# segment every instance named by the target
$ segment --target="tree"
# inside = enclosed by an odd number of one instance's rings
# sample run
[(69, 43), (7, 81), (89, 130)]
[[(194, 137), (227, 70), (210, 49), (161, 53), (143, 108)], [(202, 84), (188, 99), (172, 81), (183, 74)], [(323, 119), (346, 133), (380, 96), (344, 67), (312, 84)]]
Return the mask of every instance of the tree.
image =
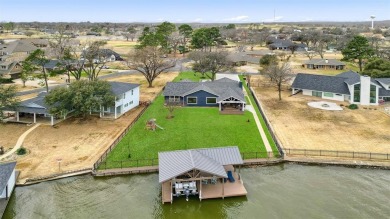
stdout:
[(26, 33), (25, 31), (25, 35), (29, 37), (30, 37), (35, 33), (31, 31), (27, 31)]
[(310, 60), (316, 56), (317, 56), (317, 53), (313, 51), (305, 51), (305, 53), (304, 53), (309, 59)]
[(178, 29), (180, 34), (182, 35), (182, 39), (183, 53), (183, 57), (184, 55), (184, 54), (186, 50), (186, 46), (189, 39), (190, 39), (193, 32), (193, 30), (191, 26), (187, 24), (182, 24)]
[(23, 61), (22, 63), (21, 61), (22, 69), (20, 76), (20, 80), (21, 79), (23, 83), (23, 87), (25, 87), (25, 83), (29, 80), (32, 80), (33, 78), (33, 74), (37, 69), (35, 65), (30, 61)]
[(37, 49), (28, 56), (25, 61), (29, 62), (31, 63), (37, 67), (39, 67), (41, 70), (42, 75), (41, 75), (44, 81), (45, 87), (47, 92), (49, 92), (48, 81), (48, 74), (46, 71), (45, 65), (50, 61), (47, 58), (44, 50), (38, 49)]
[(66, 29), (65, 26), (59, 26), (58, 31), (57, 33), (53, 35), (53, 36), (49, 41), (50, 48), (52, 53), (52, 56), (59, 60), (60, 60), (63, 58), (66, 48), (77, 43), (73, 42), (71, 42), (71, 35), (65, 33)]
[(282, 86), (283, 84), (288, 82), (292, 79), (293, 75), (293, 72), (289, 64), (285, 62), (281, 65), (273, 64), (267, 67), (266, 68), (262, 73), (264, 75), (270, 78), (271, 83), (272, 83), (277, 86), (279, 95), (279, 100), (282, 100), (281, 96)]
[(156, 47), (147, 46), (147, 47), (136, 49), (131, 53), (129, 54), (129, 58), (127, 61), (127, 65), (131, 70), (135, 70), (141, 73), (146, 79), (150, 88), (153, 82), (161, 73), (165, 72), (171, 68), (175, 66), (176, 62), (175, 60), (170, 60), (162, 58), (164, 53)]
[(169, 100), (166, 104), (166, 107), (168, 111), (168, 115), (167, 118), (169, 119), (174, 118), (174, 117), (173, 113), (175, 109), (181, 106), (182, 105), (178, 102), (169, 102)]
[(84, 118), (93, 110), (100, 109), (100, 107), (107, 106), (115, 102), (115, 97), (111, 91), (111, 87), (109, 83), (105, 81), (91, 81), (82, 80), (72, 83), (68, 88), (64, 87), (58, 87), (54, 89), (47, 94), (45, 98), (45, 102), (48, 106), (50, 113), (54, 115), (60, 115), (64, 116), (71, 112), (76, 116), (80, 116)]
[(127, 33), (126, 31), (123, 35), (126, 39), (127, 42), (130, 37), (131, 41), (133, 41), (137, 33), (137, 31), (134, 26), (131, 26), (127, 28)]
[(196, 49), (200, 49), (204, 51), (206, 51), (208, 48), (210, 52), (212, 47), (223, 43), (219, 29), (215, 27), (210, 27), (212, 28), (200, 28), (194, 31), (192, 35), (191, 46)]
[(341, 50), (344, 57), (342, 60), (347, 61), (353, 61), (358, 58), (358, 61), (360, 72), (363, 70), (363, 59), (370, 58), (373, 54), (374, 53), (372, 48), (369, 44), (368, 39), (363, 36), (356, 35), (347, 45), (345, 49)]
[(72, 75), (75, 79), (77, 81), (81, 79), (82, 73), (84, 68), (85, 60), (81, 59), (79, 55), (81, 50), (79, 47), (67, 47), (64, 53), (63, 59), (61, 61), (61, 65), (65, 68), (67, 76), (68, 76), (68, 83), (70, 83), (70, 76)]
[(15, 24), (13, 22), (10, 22), (3, 24), (4, 29), (9, 32), (13, 30), (15, 28)]
[(378, 78), (390, 78), (390, 61), (379, 58), (375, 58), (373, 59), (368, 61), (364, 68), (364, 70), (362, 73), (371, 77)]
[(17, 87), (13, 85), (12, 86), (8, 86), (0, 85), (0, 120), (1, 122), (4, 118), (3, 110), (4, 108), (8, 108), (12, 109), (16, 107), (19, 103), (19, 100), (16, 95), (17, 89)]
[(88, 77), (89, 80), (93, 81), (97, 80), (97, 79), (102, 68), (105, 64), (107, 62), (106, 59), (106, 54), (102, 48), (106, 43), (105, 41), (95, 41), (93, 42), (88, 44), (88, 48), (83, 51), (83, 55), (82, 55), (84, 59), (83, 70), (87, 73)]
[(190, 58), (194, 60), (195, 62), (192, 67), (192, 68), (195, 72), (199, 72), (213, 81), (214, 81), (216, 73), (225, 71), (231, 68), (232, 67), (232, 63), (228, 60), (228, 52), (224, 51), (210, 52), (204, 52), (198, 51), (196, 52), (192, 52), (192, 54), (190, 54)]
[(261, 58), (260, 59), (259, 64), (260, 62), (260, 66), (264, 67), (264, 68), (268, 66), (273, 64), (277, 64), (278, 63), (278, 59), (275, 55), (271, 55), (267, 54), (268, 55), (265, 55)]
[(174, 56), (176, 57), (176, 54), (178, 47), (183, 40), (183, 36), (178, 32), (176, 32), (172, 33), (172, 34), (168, 36), (168, 42), (171, 47), (172, 48), (174, 52)]
[(236, 28), (235, 24), (228, 24), (226, 27), (226, 29), (235, 29)]

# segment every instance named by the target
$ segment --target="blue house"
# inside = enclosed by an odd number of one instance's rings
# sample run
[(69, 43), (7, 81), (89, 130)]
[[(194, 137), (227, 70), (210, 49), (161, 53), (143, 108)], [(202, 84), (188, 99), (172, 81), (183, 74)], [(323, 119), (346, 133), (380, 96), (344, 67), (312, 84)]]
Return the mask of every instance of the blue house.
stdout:
[(215, 107), (219, 107), (219, 111), (244, 111), (245, 105), (246, 104), (242, 87), (242, 82), (235, 81), (227, 78), (223, 78), (215, 81), (199, 82), (194, 82), (187, 80), (183, 80), (179, 82), (168, 82), (163, 93), (166, 104), (174, 103), (182, 106)]

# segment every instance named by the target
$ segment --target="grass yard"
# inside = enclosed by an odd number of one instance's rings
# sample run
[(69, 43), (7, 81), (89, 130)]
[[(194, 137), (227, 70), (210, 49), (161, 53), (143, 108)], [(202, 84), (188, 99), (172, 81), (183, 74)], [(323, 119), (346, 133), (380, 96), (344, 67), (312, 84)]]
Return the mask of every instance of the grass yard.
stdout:
[(193, 81), (196, 82), (197, 82), (203, 79), (209, 79), (207, 78), (203, 78), (200, 73), (196, 73), (192, 71), (185, 71), (187, 72), (182, 72), (172, 81), (174, 82), (178, 82), (184, 79), (188, 79)]
[(243, 85), (246, 91), (249, 96), (245, 96), (248, 97), (254, 106), (253, 108), (254, 108), (259, 118), (261, 125), (263, 128), (268, 140), (273, 151), (275, 156), (278, 156), (279, 154), (278, 150), (274, 141), (265, 123), (264, 119), (260, 113), (260, 112), (257, 106), (256, 106), (254, 98), (246, 84), (244, 80), (242, 75), (239, 76), (240, 79), (243, 83)]
[[(126, 166), (134, 166), (136, 163), (128, 162), (111, 162), (114, 161), (133, 160), (157, 158), (159, 151), (164, 151), (227, 146), (239, 146), (241, 153), (250, 152), (266, 152), (264, 145), (262, 141), (251, 113), (246, 111), (244, 115), (220, 115), (217, 108), (185, 107), (175, 109), (173, 119), (167, 119), (168, 111), (163, 105), (163, 96), (159, 96), (141, 117), (133, 127), (109, 155), (106, 160), (107, 161), (106, 168), (117, 168), (121, 165)], [(153, 131), (144, 129), (146, 123), (150, 118), (155, 118), (157, 124), (164, 128)]]

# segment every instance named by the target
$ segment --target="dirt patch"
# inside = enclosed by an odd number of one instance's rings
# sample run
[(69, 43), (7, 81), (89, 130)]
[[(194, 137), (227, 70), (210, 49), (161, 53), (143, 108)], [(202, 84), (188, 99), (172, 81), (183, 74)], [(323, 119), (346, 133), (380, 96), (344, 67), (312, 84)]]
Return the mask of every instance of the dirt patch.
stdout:
[(6, 151), (14, 147), (20, 135), (22, 134), (30, 128), (32, 127), (25, 124), (19, 124), (5, 123), (7, 124), (0, 123), (0, 146), (3, 146)]
[[(137, 116), (143, 108), (141, 106), (132, 110), (116, 120), (105, 120), (95, 117), (91, 117), (86, 120), (75, 118), (70, 118), (60, 123), (54, 128), (48, 125), (42, 125), (29, 134), (26, 138), (23, 146), (28, 149), (30, 153), (23, 157), (16, 156), (10, 159), (17, 158), (17, 169), (22, 170), (18, 180), (24, 180), (28, 178), (44, 176), (61, 172), (87, 168), (91, 168), (93, 164), (118, 136)], [(141, 84), (141, 101), (148, 101), (152, 100), (159, 94), (166, 83), (173, 80), (178, 74), (177, 72), (162, 73), (153, 84), (153, 88), (149, 88), (145, 79), (141, 74), (133, 74), (109, 79), (113, 81), (128, 82)], [(22, 133), (29, 128), (25, 125), (7, 124), (5, 125), (0, 125), (0, 145), (13, 146)], [(57, 160), (61, 159), (60, 167)]]
[[(264, 82), (264, 78), (256, 76), (253, 83), (256, 94), (262, 102), (265, 108), (267, 114), (276, 132), (276, 134), (285, 148), (331, 150), (346, 151), (365, 152), (390, 153), (390, 146), (389, 142), (390, 136), (390, 117), (383, 113), (380, 107), (371, 107), (361, 108), (357, 110), (351, 110), (343, 106), (344, 111), (328, 111), (309, 107), (307, 103), (313, 101), (318, 101), (322, 100), (321, 98), (306, 96), (300, 94), (290, 97), (291, 93), (286, 86), (282, 94), (282, 101), (277, 101), (278, 93), (275, 88)], [(348, 102), (329, 101), (339, 104), (348, 105)]]

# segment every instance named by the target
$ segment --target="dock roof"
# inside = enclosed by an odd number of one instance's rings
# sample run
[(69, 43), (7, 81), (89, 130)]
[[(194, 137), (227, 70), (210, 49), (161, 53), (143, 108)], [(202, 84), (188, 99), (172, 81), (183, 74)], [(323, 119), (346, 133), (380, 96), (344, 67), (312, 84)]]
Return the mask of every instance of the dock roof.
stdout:
[(211, 148), (197, 149), (183, 150), (163, 152), (159, 152), (159, 182), (161, 183), (169, 180), (177, 176), (179, 176), (194, 169), (214, 175), (221, 177), (227, 178), (226, 172), (223, 166), (226, 165), (232, 165), (243, 164), (240, 152), (237, 146), (232, 146), (228, 147)]

